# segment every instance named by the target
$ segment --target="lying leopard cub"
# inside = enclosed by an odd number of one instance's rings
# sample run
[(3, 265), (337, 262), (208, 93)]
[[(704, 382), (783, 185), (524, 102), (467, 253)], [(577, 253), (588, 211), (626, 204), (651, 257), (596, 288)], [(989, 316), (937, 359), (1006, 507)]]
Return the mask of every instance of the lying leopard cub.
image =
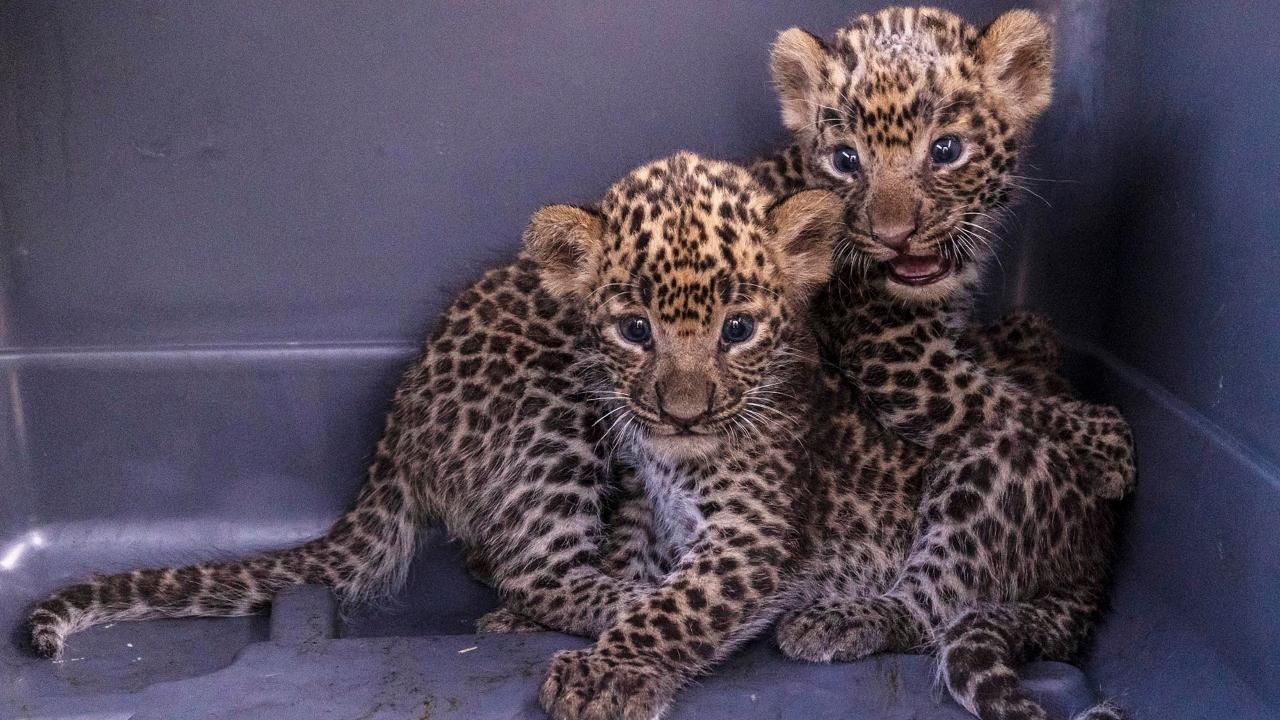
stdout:
[[(806, 311), (809, 297), (828, 280), (841, 203), (830, 193), (813, 190), (776, 203), (742, 168), (682, 154), (638, 169), (611, 189), (597, 211), (556, 205), (537, 212), (526, 235), (526, 250), (512, 265), (492, 271), (458, 298), (399, 389), (367, 483), (352, 509), (324, 536), (299, 547), (240, 561), (123, 573), (68, 587), (35, 606), (30, 618), (32, 644), (46, 656), (61, 652), (68, 633), (99, 622), (160, 617), (245, 614), (263, 609), (281, 587), (305, 582), (329, 584), (346, 600), (365, 598), (395, 584), (404, 571), (418, 528), (426, 518), (441, 518), (497, 587), (509, 611), (551, 628), (600, 638), (595, 648), (557, 655), (542, 689), (543, 704), (558, 718), (657, 716), (682, 683), (759, 630), (810, 586), (838, 576), (843, 588), (882, 591), (907, 550), (925, 453), (890, 436), (865, 415), (838, 377), (821, 371)], [(644, 532), (625, 533), (627, 514), (610, 506), (620, 495), (614, 481), (643, 489), (656, 516)], [(613, 535), (628, 538), (607, 549), (602, 541), (605, 517)]]
[[(816, 660), (853, 659), (878, 651), (932, 647), (940, 653), (942, 676), (957, 701), (982, 718), (1044, 719), (1044, 709), (1019, 689), (1013, 667), (1036, 657), (1069, 661), (1079, 650), (1105, 603), (1117, 499), (1132, 489), (1134, 470), (1129, 427), (1114, 409), (1075, 401), (1054, 371), (1056, 343), (1041, 320), (1014, 316), (1004, 339), (1028, 347), (1023, 370), (1004, 378), (974, 361), (986, 355), (984, 346), (960, 335), (1001, 217), (1019, 184), (1014, 167), (1035, 118), (1047, 107), (1051, 92), (1052, 39), (1044, 23), (1030, 11), (1012, 11), (981, 30), (942, 10), (894, 8), (857, 18), (829, 43), (796, 28), (780, 34), (771, 59), (786, 122), (797, 140), (788, 150), (756, 167), (763, 183), (777, 189), (825, 188), (843, 195), (847, 231), (838, 251), (843, 267), (813, 310), (828, 357), (839, 364), (884, 425), (936, 453), (911, 552), (888, 592), (872, 597), (832, 593), (781, 621), (778, 640), (787, 655)], [(1088, 718), (1114, 717), (1115, 710), (1100, 706)]]
[[(613, 188), (599, 214), (554, 206), (535, 215), (526, 236), (530, 248), (509, 265), (488, 272), (447, 309), (417, 362), (407, 371), (397, 391), (369, 475), (352, 508), (321, 537), (300, 546), (243, 560), (137, 571), (96, 578), (61, 589), (34, 607), (29, 618), (31, 643), (39, 655), (59, 656), (69, 634), (98, 623), (168, 617), (241, 615), (264, 611), (280, 588), (303, 583), (328, 584), (346, 604), (385, 595), (402, 583), (420, 529), (427, 520), (441, 521), (465, 546), (468, 561), (498, 589), (506, 607), (545, 627), (593, 638), (616, 623), (617, 613), (658, 577), (644, 561), (659, 552), (628, 541), (609, 551), (601, 541), (605, 518), (614, 537), (627, 537), (627, 515), (615, 508), (622, 490), (635, 487), (633, 473), (615, 460), (618, 444), (635, 436), (639, 419), (612, 410), (627, 388), (614, 388), (600, 378), (610, 359), (647, 358), (643, 342), (617, 345), (648, 328), (643, 318), (622, 330), (585, 325), (587, 301), (567, 299), (580, 284), (560, 266), (535, 263), (532, 251), (549, 264), (556, 250), (583, 252), (565, 244), (584, 232), (607, 229), (612, 240), (663, 249), (663, 255), (632, 273), (648, 273), (644, 294), (689, 323), (697, 302), (713, 302), (706, 289), (671, 283), (668, 276), (703, 272), (719, 291), (732, 286), (732, 256), (695, 255), (693, 229), (714, 230), (727, 249), (752, 248), (740, 272), (768, 274), (753, 265), (757, 253), (775, 274), (782, 259), (800, 265), (785, 279), (798, 289), (823, 281), (831, 261), (768, 249), (762, 240), (803, 231), (817, 192), (764, 216), (772, 196), (751, 187), (743, 171), (683, 155), (641, 169)], [(722, 421), (740, 437), (748, 422), (735, 411), (757, 396), (743, 397), (760, 348), (774, 346), (782, 296), (764, 295), (778, 306), (732, 326), (750, 337), (722, 353), (707, 355), (713, 385), (688, 388), (680, 372), (654, 385), (646, 402), (667, 418), (694, 418), (689, 397), (715, 402)], [(629, 297), (625, 283), (601, 289), (591, 300), (619, 303)], [(695, 447), (712, 440), (676, 427), (670, 445)], [(733, 180), (734, 193), (710, 184), (722, 175)], [(640, 573), (602, 573), (602, 568), (642, 567)], [(734, 212), (727, 217), (715, 215), (724, 200)], [(585, 261), (570, 269), (592, 279)], [(762, 282), (756, 294), (774, 291)]]

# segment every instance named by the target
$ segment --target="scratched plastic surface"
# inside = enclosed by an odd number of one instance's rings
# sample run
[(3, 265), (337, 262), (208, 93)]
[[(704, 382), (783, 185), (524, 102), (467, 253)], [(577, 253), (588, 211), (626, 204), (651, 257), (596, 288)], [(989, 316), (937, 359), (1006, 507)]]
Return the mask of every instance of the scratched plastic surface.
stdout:
[[(682, 147), (722, 157), (750, 157), (783, 139), (765, 65), (769, 39), (792, 24), (825, 33), (873, 2), (603, 3), (67, 3), (0, 3), (0, 568), (0, 624), (13, 629), (29, 601), (88, 572), (223, 557), (290, 544), (320, 532), (354, 496), (395, 381), (449, 295), (486, 266), (511, 256), (529, 212), (544, 202), (587, 202), (627, 168)], [(1120, 404), (1136, 428), (1141, 474), (1118, 567), (1113, 609), (1079, 667), (1037, 663), (1022, 674), (1060, 720), (1097, 696), (1114, 697), (1142, 719), (1280, 718), (1280, 469), (1280, 256), (1278, 207), (1280, 51), (1272, 36), (1280, 8), (1270, 3), (1026, 0), (1055, 21), (1059, 42), (1056, 102), (1041, 124), (1025, 175), (1036, 195), (1022, 205), (992, 278), (986, 313), (1024, 304), (1048, 312), (1073, 341), (1071, 374), (1091, 396)], [(427, 534), (407, 587), (396, 599), (337, 620), (327, 593), (310, 587), (284, 597), (270, 617), (122, 623), (76, 635), (62, 664), (33, 659), (13, 640), (0, 647), (0, 718), (537, 718), (536, 687), (551, 651), (584, 642), (555, 634), (482, 639), (468, 633), (494, 596), (464, 573), (438, 529)], [(822, 667), (786, 661), (762, 640), (679, 697), (673, 718), (962, 718), (962, 711), (936, 692), (930, 660), (902, 655)], [(1018, 3), (975, 0), (943, 4), (980, 23)]]

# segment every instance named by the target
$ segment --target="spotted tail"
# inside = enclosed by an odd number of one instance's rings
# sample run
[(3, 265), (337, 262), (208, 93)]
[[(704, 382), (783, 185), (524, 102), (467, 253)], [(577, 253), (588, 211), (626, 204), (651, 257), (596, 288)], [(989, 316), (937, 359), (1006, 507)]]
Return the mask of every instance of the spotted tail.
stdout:
[[(1020, 686), (1014, 667), (1035, 658), (1069, 659), (1074, 656), (1090, 628), (1096, 609), (1092, 593), (1083, 592), (1075, 596), (1052, 597), (1036, 601), (986, 605), (968, 609), (949, 622), (939, 641), (940, 670), (943, 680), (954, 699), (967, 710), (983, 720), (1049, 720), (1044, 708)], [(1074, 720), (1124, 720), (1125, 716), (1114, 705), (1103, 703), (1075, 716)]]
[(97, 575), (89, 581), (62, 588), (33, 607), (27, 619), (34, 652), (46, 657), (61, 657), (68, 635), (100, 623), (175, 617), (248, 615), (265, 610), (279, 589), (298, 584), (330, 585), (344, 602), (354, 602), (392, 593), (402, 582), (414, 550), (422, 514), (406, 473), (396, 470), (387, 448), (394, 429), (390, 425), (355, 505), (321, 537), (297, 547), (236, 561), (208, 563), (174, 568), (147, 569), (112, 575)]

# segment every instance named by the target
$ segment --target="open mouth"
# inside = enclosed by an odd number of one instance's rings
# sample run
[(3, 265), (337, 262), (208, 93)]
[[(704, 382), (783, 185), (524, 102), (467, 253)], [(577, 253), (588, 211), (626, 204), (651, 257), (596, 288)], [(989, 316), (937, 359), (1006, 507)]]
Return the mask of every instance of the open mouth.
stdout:
[(926, 286), (939, 281), (950, 275), (953, 268), (950, 260), (938, 254), (928, 255), (901, 255), (887, 262), (888, 272), (892, 279), (900, 284), (912, 286)]

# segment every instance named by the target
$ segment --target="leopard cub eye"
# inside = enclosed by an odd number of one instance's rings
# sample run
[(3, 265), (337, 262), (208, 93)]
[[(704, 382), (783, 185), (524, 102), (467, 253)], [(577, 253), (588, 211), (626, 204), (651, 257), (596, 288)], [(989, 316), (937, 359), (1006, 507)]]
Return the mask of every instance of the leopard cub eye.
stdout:
[(730, 345), (743, 343), (753, 336), (755, 328), (755, 321), (751, 316), (740, 313), (729, 316), (723, 323), (721, 337), (723, 342)]
[(652, 332), (648, 319), (638, 315), (629, 315), (618, 321), (618, 331), (622, 338), (628, 342), (639, 345), (647, 344), (652, 339)]
[(831, 159), (832, 165), (835, 171), (840, 174), (851, 176), (857, 173), (860, 168), (860, 159), (856, 149), (848, 146), (839, 146), (833, 152)]
[(936, 139), (931, 147), (930, 154), (932, 160), (935, 164), (942, 165), (953, 163), (959, 159), (962, 153), (963, 147), (962, 141), (957, 136), (949, 135)]

